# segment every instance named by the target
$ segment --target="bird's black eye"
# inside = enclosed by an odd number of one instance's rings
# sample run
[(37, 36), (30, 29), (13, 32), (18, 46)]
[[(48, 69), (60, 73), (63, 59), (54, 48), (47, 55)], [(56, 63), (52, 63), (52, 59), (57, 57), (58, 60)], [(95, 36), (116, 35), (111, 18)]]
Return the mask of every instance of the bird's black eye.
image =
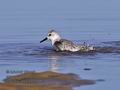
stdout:
[(50, 36), (51, 36), (51, 34), (47, 35)]

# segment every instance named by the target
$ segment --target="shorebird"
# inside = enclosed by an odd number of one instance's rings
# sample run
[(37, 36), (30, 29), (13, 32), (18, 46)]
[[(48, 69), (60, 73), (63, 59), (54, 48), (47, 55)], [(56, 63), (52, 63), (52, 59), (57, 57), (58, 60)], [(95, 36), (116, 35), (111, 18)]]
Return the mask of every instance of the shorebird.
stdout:
[(86, 44), (82, 45), (79, 45), (75, 44), (71, 41), (70, 40), (62, 39), (60, 35), (54, 30), (50, 30), (52, 31), (49, 31), (47, 37), (40, 41), (40, 43), (45, 42), (43, 41), (50, 40), (52, 42), (52, 46), (54, 47), (56, 51), (69, 51), (73, 52), (82, 51), (89, 51), (94, 50), (94, 47), (93, 46), (85, 45)]

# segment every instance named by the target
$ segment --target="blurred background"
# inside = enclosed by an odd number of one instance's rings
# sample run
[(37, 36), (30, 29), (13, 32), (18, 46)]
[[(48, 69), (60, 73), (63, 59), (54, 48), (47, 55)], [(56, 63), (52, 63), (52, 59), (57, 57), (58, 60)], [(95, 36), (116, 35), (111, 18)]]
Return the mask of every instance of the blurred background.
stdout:
[(71, 39), (74, 40), (97, 40), (106, 41), (110, 40), (110, 41), (119, 39), (120, 27), (120, 1), (118, 0), (1, 0), (0, 3), (0, 41), (1, 43), (6, 42), (39, 42), (40, 39), (43, 38), (50, 29), (54, 29), (60, 33), (65, 38)]

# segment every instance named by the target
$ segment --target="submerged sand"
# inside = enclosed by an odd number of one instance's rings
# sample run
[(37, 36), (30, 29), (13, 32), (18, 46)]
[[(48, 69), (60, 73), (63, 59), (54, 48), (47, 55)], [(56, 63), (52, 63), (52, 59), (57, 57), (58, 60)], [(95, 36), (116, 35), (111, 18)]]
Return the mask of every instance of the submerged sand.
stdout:
[(5, 79), (3, 84), (2, 82), (0, 85), (0, 90), (72, 90), (73, 87), (75, 87), (83, 85), (90, 85), (95, 83), (95, 81), (91, 80), (83, 80), (81, 79), (75, 74), (70, 73), (66, 74), (54, 72), (48, 71), (44, 72), (42, 72), (36, 73), (38, 72), (26, 73), (14, 76), (11, 76)]

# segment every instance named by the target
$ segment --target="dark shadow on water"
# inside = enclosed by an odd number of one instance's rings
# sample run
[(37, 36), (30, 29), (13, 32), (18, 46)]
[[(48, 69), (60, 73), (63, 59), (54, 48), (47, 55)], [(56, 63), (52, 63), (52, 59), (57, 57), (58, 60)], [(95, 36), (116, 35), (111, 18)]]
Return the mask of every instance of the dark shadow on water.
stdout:
[(120, 52), (120, 47), (115, 47), (109, 46), (105, 46), (103, 47), (96, 47), (96, 48), (95, 52), (98, 53), (115, 53), (119, 54)]

